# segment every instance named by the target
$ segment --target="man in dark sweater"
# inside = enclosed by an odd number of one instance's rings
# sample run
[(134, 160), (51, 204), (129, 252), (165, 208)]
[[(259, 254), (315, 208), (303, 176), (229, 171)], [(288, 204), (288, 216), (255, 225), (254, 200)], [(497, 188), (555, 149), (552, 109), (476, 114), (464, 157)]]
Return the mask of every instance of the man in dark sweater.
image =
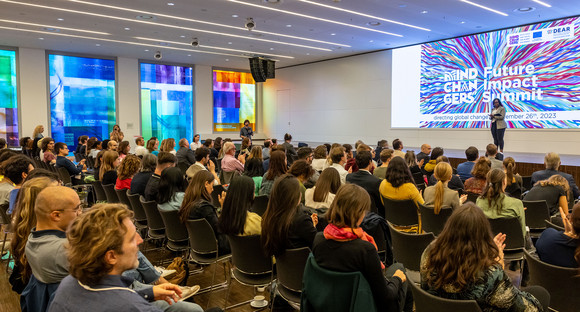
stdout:
[(83, 159), (76, 165), (70, 160), (67, 157), (69, 153), (68, 147), (65, 143), (59, 142), (54, 145), (55, 153), (57, 154), (56, 165), (57, 168), (64, 167), (69, 173), (74, 184), (81, 184), (81, 178), (82, 170), (86, 168), (85, 163), (86, 159)]
[(371, 199), (371, 211), (377, 213), (384, 215), (384, 209), (380, 196), (379, 187), (382, 181), (369, 172), (373, 165), (372, 160), (372, 155), (370, 151), (362, 150), (357, 152), (355, 159), (359, 169), (357, 172), (351, 173), (346, 176), (346, 182), (358, 185), (367, 191)]
[(183, 138), (179, 141), (179, 147), (180, 147), (176, 154), (177, 160), (177, 162), (181, 164), (182, 163), (186, 165), (183, 165), (188, 167), (190, 166), (196, 162), (195, 157), (195, 152), (189, 148), (189, 143), (187, 139)]

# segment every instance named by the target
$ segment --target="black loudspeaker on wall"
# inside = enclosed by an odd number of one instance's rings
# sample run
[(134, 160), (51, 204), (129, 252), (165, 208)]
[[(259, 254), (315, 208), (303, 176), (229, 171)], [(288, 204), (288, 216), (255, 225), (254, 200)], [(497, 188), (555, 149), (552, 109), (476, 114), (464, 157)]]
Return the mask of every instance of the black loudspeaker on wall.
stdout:
[(249, 59), (250, 63), (250, 70), (253, 77), (256, 82), (264, 82), (268, 79), (275, 78), (275, 62), (271, 60), (266, 60), (255, 57)]

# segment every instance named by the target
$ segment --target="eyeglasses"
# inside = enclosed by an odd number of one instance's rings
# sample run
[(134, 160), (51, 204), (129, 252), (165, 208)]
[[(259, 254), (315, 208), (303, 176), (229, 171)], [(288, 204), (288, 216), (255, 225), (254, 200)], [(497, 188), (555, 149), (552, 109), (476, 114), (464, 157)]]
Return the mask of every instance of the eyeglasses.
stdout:
[[(75, 207), (76, 208), (70, 209), (70, 210), (76, 213), (77, 214), (81, 212), (82, 212), (82, 203)], [(58, 210), (53, 210), (56, 211), (63, 211), (63, 212), (69, 209), (56, 209)]]

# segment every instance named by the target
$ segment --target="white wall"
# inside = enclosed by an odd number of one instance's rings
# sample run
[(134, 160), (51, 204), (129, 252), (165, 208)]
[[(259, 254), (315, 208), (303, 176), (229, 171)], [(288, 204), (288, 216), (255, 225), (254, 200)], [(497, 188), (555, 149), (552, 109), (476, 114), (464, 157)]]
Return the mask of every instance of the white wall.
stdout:
[[(492, 141), (489, 129), (452, 130), (438, 129), (390, 129), (391, 88), (391, 51), (379, 52), (276, 70), (276, 79), (267, 81), (264, 85), (263, 97), (264, 133), (281, 139), (288, 130), (293, 136), (293, 141), (354, 143), (358, 138), (373, 145), (380, 139), (392, 140), (396, 138), (403, 140), (405, 146), (416, 147), (424, 143), (455, 149), (464, 149), (471, 145), (483, 148)], [(505, 136), (506, 152), (536, 152), (557, 151), (562, 154), (580, 154), (580, 130), (512, 130), (508, 129)]]
[(36, 125), (44, 125), (46, 129), (44, 135), (46, 136), (48, 132), (49, 117), (47, 83), (47, 70), (45, 62), (46, 58), (44, 50), (20, 48), (18, 54), (19, 79), (20, 111), (21, 132), (20, 137), (31, 136)]

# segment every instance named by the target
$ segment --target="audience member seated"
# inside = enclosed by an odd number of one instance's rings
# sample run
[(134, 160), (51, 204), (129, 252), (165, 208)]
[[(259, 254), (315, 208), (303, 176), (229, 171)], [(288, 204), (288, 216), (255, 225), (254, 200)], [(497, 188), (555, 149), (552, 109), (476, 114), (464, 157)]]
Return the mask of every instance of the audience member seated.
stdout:
[(580, 239), (578, 235), (580, 232), (580, 204), (576, 204), (569, 215), (570, 219), (564, 216), (567, 214), (560, 208), (565, 229), (566, 231), (562, 232), (552, 228), (548, 228), (543, 231), (535, 246), (540, 259), (545, 262), (556, 266), (576, 268), (580, 265)]
[(28, 283), (32, 272), (25, 253), (25, 247), (31, 231), (36, 225), (36, 216), (34, 211), (37, 195), (45, 188), (49, 186), (54, 186), (58, 185), (58, 181), (45, 177), (39, 177), (25, 181), (19, 191), (20, 195), (17, 202), (16, 207), (12, 214), (13, 224), (14, 226), (12, 239), (10, 247), (10, 251), (14, 260), (14, 267), (10, 276), (9, 281), (14, 291), (20, 294)]
[(408, 150), (405, 154), (404, 158), (411, 172), (411, 174), (420, 173), (422, 174), (421, 166), (423, 168), (424, 160), (419, 161), (418, 158), (417, 159), (413, 150)]
[(109, 150), (109, 144), (107, 144), (111, 141), (109, 139), (105, 139), (104, 141), (103, 139), (101, 146), (102, 144), (102, 150), (105, 151)]
[(505, 173), (500, 169), (491, 169), (487, 175), (486, 185), (481, 195), (477, 200), (476, 203), (483, 211), (487, 218), (491, 219), (516, 217), (520, 223), (523, 236), (526, 237), (526, 229), (524, 208), (521, 200), (514, 198), (505, 195), (506, 179)]
[(463, 182), (470, 178), (473, 177), (471, 173), (472, 170), (479, 156), (479, 152), (477, 148), (473, 146), (469, 146), (465, 151), (465, 153), (467, 161), (459, 164), (457, 167), (457, 173)]
[[(219, 151), (215, 148), (215, 144), (213, 139), (207, 138), (202, 145), (210, 150), (210, 159), (215, 162), (217, 160), (219, 153)], [(216, 140), (217, 142), (217, 137)]]
[(440, 147), (436, 147), (431, 151), (430, 160), (426, 163), (425, 163), (423, 167), (424, 173), (426, 175), (429, 177), (433, 174), (433, 171), (436, 165), (436, 161), (439, 156), (443, 156), (444, 152), (444, 150)]
[(110, 151), (117, 151), (119, 144), (118, 142), (114, 140), (110, 140), (107, 145), (107, 150)]
[(380, 164), (380, 153), (381, 153), (383, 149), (388, 149), (388, 141), (384, 139), (381, 140), (377, 142), (377, 146), (374, 151), (375, 153), (375, 157), (373, 160), (378, 163)]
[(399, 139), (395, 139), (392, 143), (393, 151), (394, 149), (393, 156), (394, 157), (400, 157), (404, 159), (405, 155), (405, 153), (401, 150), (405, 147), (403, 147), (403, 142)]
[(340, 176), (335, 168), (325, 168), (323, 171), (314, 187), (306, 190), (305, 195), (305, 206), (319, 210), (321, 213), (325, 213), (333, 201), (337, 192), (341, 185)]
[(258, 214), (249, 211), (252, 206), (254, 198), (254, 184), (253, 180), (246, 176), (234, 177), (229, 185), (218, 222), (218, 226), (221, 233), (234, 236), (239, 236), (260, 235), (262, 230), (261, 223), (262, 219)]
[(117, 179), (117, 168), (120, 163), (119, 158), (119, 154), (115, 151), (108, 151), (103, 154), (102, 162), (99, 173), (99, 180), (105, 185), (115, 184)]
[[(125, 271), (137, 268), (139, 263), (138, 258), (139, 245), (143, 242), (131, 220), (134, 215), (124, 205), (114, 204), (100, 204), (95, 206), (87, 213), (82, 215), (74, 221), (67, 233), (68, 245), (69, 275), (61, 282), (48, 312), (75, 311), (80, 307), (89, 311), (159, 311), (168, 310), (170, 302), (176, 309), (181, 292), (179, 286), (167, 283), (148, 287), (130, 289), (134, 279), (120, 275)], [(199, 306), (191, 303), (177, 310), (182, 311), (203, 311)]]
[(275, 179), (283, 175), (287, 172), (287, 158), (284, 152), (277, 150), (271, 153), (269, 161), (269, 169), (264, 175), (262, 181), (260, 190), (258, 195), (270, 195)]
[(190, 179), (199, 171), (206, 170), (213, 174), (215, 179), (215, 185), (221, 184), (216, 171), (215, 163), (210, 159), (211, 152), (207, 147), (203, 146), (195, 150), (195, 156), (196, 162), (189, 167), (186, 172), (186, 176)]
[(503, 169), (506, 174), (506, 189), (505, 191), (508, 196), (515, 197), (519, 199), (521, 196), (523, 188), (523, 180), (521, 176), (515, 172), (516, 164), (514, 158), (508, 157), (503, 160)]
[(135, 148), (134, 155), (142, 157), (149, 153), (147, 149), (145, 147), (145, 141), (143, 137), (137, 137), (135, 140), (136, 147)]
[(304, 160), (300, 159), (300, 160), (295, 161), (289, 169), (288, 172), (297, 178), (300, 184), (301, 203), (304, 203), (305, 199), (305, 194), (306, 188), (304, 185), (315, 172), (309, 164)]
[(384, 264), (381, 263), (377, 252), (377, 247), (373, 237), (364, 232), (360, 225), (366, 213), (370, 209), (371, 201), (367, 193), (361, 187), (351, 184), (346, 184), (340, 188), (333, 203), (327, 213), (329, 224), (323, 232), (316, 235), (312, 252), (316, 261), (319, 266), (328, 270), (343, 272), (360, 272), (369, 284), (378, 311), (413, 311), (413, 303), (411, 294), (407, 292), (407, 284), (403, 266), (399, 263), (391, 265), (383, 275)]
[(357, 153), (355, 158), (358, 171), (347, 175), (346, 180), (348, 182), (359, 186), (366, 190), (371, 199), (371, 205), (370, 210), (373, 212), (384, 211), (384, 207), (380, 196), (379, 189), (382, 180), (371, 174), (370, 169), (374, 166), (371, 152), (366, 150), (359, 150)]
[(177, 159), (173, 154), (165, 152), (159, 152), (157, 158), (157, 165), (154, 172), (151, 177), (148, 181), (144, 192), (144, 196), (147, 201), (153, 201), (157, 199), (159, 180), (160, 180), (160, 176), (164, 169), (175, 166)]
[[(464, 185), (459, 176), (454, 174), (452, 174), (451, 179), (448, 184), (448, 187), (452, 190), (462, 190), (464, 189)], [(436, 184), (438, 180), (437, 179), (434, 175), (431, 175), (428, 180), (428, 185), (431, 186)], [(443, 162), (449, 163), (448, 157), (444, 156), (439, 156), (436, 161), (436, 164)]]
[(422, 144), (421, 146), (421, 150), (416, 156), (417, 161), (422, 164), (421, 168), (422, 167), (429, 162), (430, 159), (431, 147), (429, 144)]
[(202, 144), (200, 140), (200, 136), (199, 134), (195, 134), (192, 141), (190, 145), (190, 148), (194, 151), (202, 146)]
[[(270, 152), (270, 156), (273, 151), (280, 151), (284, 153), (284, 155), (286, 155), (286, 151), (284, 145), (274, 145), (271, 150)], [(263, 166), (264, 172), (267, 172), (269, 170), (270, 162), (270, 157), (269, 159), (265, 159), (263, 162)], [(287, 167), (288, 169), (288, 166)]]
[(458, 192), (448, 187), (449, 182), (452, 176), (452, 168), (450, 164), (446, 162), (440, 162), (435, 167), (433, 176), (438, 181), (436, 185), (427, 187), (424, 192), (425, 205), (434, 207), (434, 213), (438, 215), (442, 208), (449, 208), (456, 209), (460, 207), (460, 205), (464, 203), (467, 198), (467, 195), (463, 195), (459, 198)]
[(257, 158), (252, 158), (247, 160), (244, 166), (245, 168), (243, 175), (252, 178), (255, 188), (254, 187), (255, 196), (258, 196), (261, 186), (264, 174), (262, 161)]
[[(343, 144), (342, 147), (343, 147), (346, 154), (346, 161), (344, 165), (345, 170), (349, 171), (351, 167), (353, 167), (355, 164), (354, 154), (353, 149), (351, 144)], [(354, 173), (354, 169), (350, 171)]]
[(129, 141), (123, 141), (119, 143), (117, 150), (119, 155), (119, 159), (120, 161), (124, 160), (127, 155), (129, 155), (131, 148)]
[(390, 149), (386, 148), (381, 150), (380, 157), (381, 165), (373, 170), (373, 175), (376, 177), (380, 179), (384, 179), (385, 178), (388, 166), (391, 159), (394, 151)]
[(221, 162), (221, 170), (225, 172), (232, 172), (236, 171), (240, 174), (242, 174), (244, 170), (244, 164), (246, 160), (245, 154), (240, 154), (237, 159), (234, 156), (236, 152), (234, 143), (230, 142), (226, 142), (223, 148), (224, 152), (224, 156)]
[(176, 144), (175, 143), (175, 139), (171, 138), (167, 138), (167, 139), (162, 140), (160, 151), (167, 152), (172, 153), (170, 154), (176, 155), (176, 151), (175, 148)]
[(159, 210), (169, 211), (173, 210), (178, 211), (182, 204), (184, 197), (187, 184), (180, 169), (175, 167), (169, 167), (162, 171), (159, 182), (158, 187), (157, 201)]
[(61, 142), (55, 143), (55, 153), (57, 154), (56, 165), (57, 168), (64, 167), (69, 173), (74, 184), (80, 184), (81, 182), (80, 180), (83, 169), (86, 169), (85, 165), (85, 159), (82, 160), (76, 165), (70, 160), (67, 157), (69, 153), (69, 150), (67, 145)]
[(24, 180), (27, 176), (34, 168), (30, 158), (24, 155), (20, 154), (11, 157), (1, 163), (1, 167), (5, 177), (0, 182), (0, 204), (9, 204), (11, 191), (15, 188), (20, 188)]
[(484, 157), (480, 157), (475, 164), (471, 172), (472, 177), (466, 180), (464, 184), (464, 191), (469, 192), (476, 194), (481, 194), (486, 184), (487, 175), (490, 170), (490, 161)]
[(75, 151), (77, 155), (77, 157), (82, 158), (80, 159), (85, 158), (86, 150), (89, 137), (87, 135), (83, 135), (78, 138), (78, 143)]
[(81, 202), (76, 192), (70, 188), (61, 186), (51, 186), (44, 189), (38, 194), (34, 210), (37, 225), (31, 231), (25, 247), (26, 258), (30, 266), (32, 275), (28, 284), (22, 293), (21, 302), (22, 311), (43, 311), (48, 307), (51, 296), (56, 290), (59, 284), (69, 273), (68, 267), (67, 252), (65, 248), (66, 238), (66, 231), (69, 226), (82, 211)]
[(263, 160), (265, 160), (269, 158), (270, 156), (270, 151), (271, 141), (272, 140), (268, 139), (266, 140), (265, 140), (263, 145), (262, 152)]
[(316, 213), (310, 216), (301, 208), (300, 201), (300, 186), (298, 180), (293, 176), (289, 174), (285, 174), (278, 178), (274, 184), (272, 190), (267, 208), (263, 216), (261, 238), (264, 249), (268, 255), (274, 256), (278, 256), (284, 253), (286, 249), (306, 247), (312, 248), (312, 244), (316, 233), (316, 226), (318, 222), (318, 217)]
[(159, 143), (158, 139), (156, 137), (152, 137), (147, 141), (146, 148), (150, 154), (154, 154), (153, 155), (157, 156), (159, 152), (157, 149), (158, 149)]
[(283, 145), (286, 152), (287, 157), (288, 165), (291, 165), (293, 161), (293, 157), (297, 157), (297, 153), (293, 146), (291, 142), (292, 141), (292, 137), (293, 136), (288, 133), (287, 132), (284, 136), (284, 141)]
[[(298, 155), (298, 159), (301, 160), (305, 160), (312, 168), (313, 157), (314, 159), (314, 154), (312, 148), (306, 146), (298, 149), (297, 153)], [(314, 170), (314, 172), (312, 176), (304, 183), (304, 185), (308, 190), (308, 188), (312, 188), (316, 183), (321, 173), (316, 170)]]
[(49, 137), (45, 137), (42, 141), (41, 149), (43, 153), (43, 157), (41, 160), (49, 164), (53, 164), (53, 166), (56, 162), (56, 157), (54, 153), (54, 147), (55, 143), (53, 139)]
[(338, 171), (341, 178), (341, 183), (344, 184), (346, 183), (346, 177), (349, 172), (343, 168), (346, 163), (347, 159), (347, 154), (344, 147), (339, 146), (331, 149), (329, 157), (330, 161), (330, 167), (334, 168)]
[(312, 161), (312, 165), (313, 169), (319, 172), (321, 172), (328, 167), (327, 156), (328, 152), (325, 145), (318, 145), (314, 150), (314, 158)]
[[(546, 290), (538, 286), (529, 287), (526, 292), (516, 288), (504, 270), (503, 250), (506, 237), (501, 232), (493, 238), (489, 223), (481, 209), (469, 202), (454, 211), (446, 223), (443, 230), (436, 240), (427, 247), (421, 258), (421, 287), (433, 295), (449, 299), (462, 300), (476, 300), (482, 311), (546, 311), (549, 303), (549, 295)], [(538, 299), (542, 300), (541, 304)]]
[[(182, 204), (179, 211), (180, 219), (184, 224), (187, 220), (206, 219), (212, 228), (218, 241), (218, 255), (229, 254), (231, 251), (226, 235), (220, 232), (218, 228), (218, 220), (217, 209), (212, 203), (212, 195), (215, 177), (208, 171), (202, 170), (195, 174), (191, 180), (186, 190)], [(222, 194), (218, 195), (220, 205), (222, 205), (226, 195), (223, 191)]]
[(233, 155), (237, 158), (240, 155), (244, 155), (245, 159), (246, 157), (246, 160), (250, 153), (251, 143), (251, 139), (246, 137), (242, 139), (242, 144), (241, 142), (240, 150), (236, 151), (235, 155)]
[(380, 194), (384, 197), (393, 200), (412, 200), (417, 204), (423, 204), (424, 201), (415, 184), (408, 167), (404, 159), (400, 157), (393, 157), (389, 163), (385, 180), (382, 181), (379, 188)]
[(93, 175), (96, 181), (100, 181), (99, 179), (99, 175), (100, 169), (102, 162), (102, 158), (105, 152), (107, 152), (107, 150), (105, 149), (101, 149), (97, 154), (94, 161), (93, 170), (94, 174)]
[(537, 171), (532, 174), (531, 181), (532, 185), (541, 180), (547, 180), (551, 175), (557, 174), (563, 176), (568, 182), (573, 195), (574, 200), (580, 196), (580, 191), (577, 186), (572, 175), (559, 171), (558, 169), (561, 164), (559, 154), (552, 152), (545, 155), (544, 162), (546, 168), (545, 170)]
[[(47, 177), (55, 181), (59, 181), (61, 183), (60, 179), (57, 173), (44, 169), (38, 168), (33, 169), (35, 170), (31, 170), (23, 181), (22, 184), (31, 179), (38, 177)], [(22, 185), (17, 185), (9, 192), (9, 206), (7, 212), (8, 216), (12, 214), (17, 204), (18, 195)]]
[(562, 176), (556, 174), (545, 180), (539, 181), (534, 185), (530, 191), (526, 193), (524, 200), (528, 201), (537, 200), (545, 200), (549, 209), (551, 215), (556, 215), (559, 211), (559, 207), (563, 207), (567, 213), (568, 207), (568, 200), (569, 188), (568, 181)]
[(156, 168), (157, 164), (157, 158), (155, 155), (147, 153), (143, 157), (141, 161), (140, 172), (135, 175), (131, 181), (130, 194), (138, 194), (144, 197), (146, 187), (150, 178), (153, 174)]
[(498, 154), (497, 146), (491, 143), (487, 145), (486, 150), (486, 157), (490, 160), (491, 164), (490, 169), (502, 169), (503, 167), (503, 162), (497, 158), (496, 157)]
[(97, 140), (96, 140), (93, 145), (89, 146), (92, 148), (87, 147), (87, 156), (89, 157), (96, 158), (98, 153), (101, 151), (102, 147), (102, 142)]
[(125, 158), (118, 167), (118, 174), (115, 185), (115, 189), (119, 190), (126, 189), (130, 189), (133, 177), (137, 174), (140, 168), (141, 163), (141, 159), (135, 155), (129, 155), (125, 157)]

